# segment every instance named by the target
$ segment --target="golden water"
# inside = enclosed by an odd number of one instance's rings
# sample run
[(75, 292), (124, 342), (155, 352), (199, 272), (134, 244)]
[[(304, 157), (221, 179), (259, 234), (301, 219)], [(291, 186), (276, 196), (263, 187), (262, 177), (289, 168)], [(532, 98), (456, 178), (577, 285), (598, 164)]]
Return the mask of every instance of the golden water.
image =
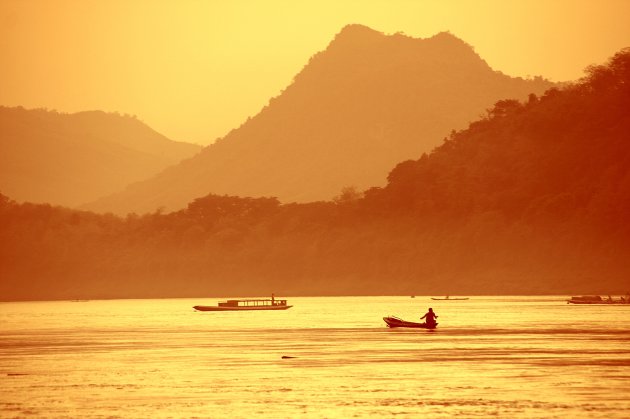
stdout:
[[(191, 306), (198, 304), (214, 305), (218, 299), (123, 300), (76, 302), (0, 303), (0, 416), (8, 417), (371, 417), (396, 415), (409, 417), (498, 416), (505, 417), (630, 417), (630, 306), (568, 306), (561, 297), (473, 297), (467, 301), (433, 301), (426, 297), (405, 297), (357, 297), (289, 298), (292, 309), (275, 312), (194, 312)], [(416, 322), (430, 305), (440, 317), (438, 330), (387, 329), (381, 317), (392, 314)]]

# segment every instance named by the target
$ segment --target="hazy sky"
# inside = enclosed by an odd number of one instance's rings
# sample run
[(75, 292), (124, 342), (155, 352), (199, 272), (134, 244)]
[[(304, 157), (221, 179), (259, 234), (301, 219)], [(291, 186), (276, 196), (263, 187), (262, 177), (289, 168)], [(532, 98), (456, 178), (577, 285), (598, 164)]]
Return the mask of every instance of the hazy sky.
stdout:
[(0, 0), (0, 105), (49, 108), (69, 112), (98, 109), (134, 114), (160, 132), (173, 139), (208, 144), (257, 113), (269, 100), (287, 86), (314, 53), (324, 49), (345, 24), (359, 23), (386, 33), (403, 32), (411, 36), (425, 38), (442, 31), (450, 31), (471, 45), (495, 69), (514, 76), (541, 75), (557, 82), (581, 77), (584, 66), (603, 62), (622, 47), (630, 46), (630, 0), (548, 0), (450, 1), (446, 0), (328, 1), (248, 1), (244, 0), (202, 1), (115, 1), (58, 1)]

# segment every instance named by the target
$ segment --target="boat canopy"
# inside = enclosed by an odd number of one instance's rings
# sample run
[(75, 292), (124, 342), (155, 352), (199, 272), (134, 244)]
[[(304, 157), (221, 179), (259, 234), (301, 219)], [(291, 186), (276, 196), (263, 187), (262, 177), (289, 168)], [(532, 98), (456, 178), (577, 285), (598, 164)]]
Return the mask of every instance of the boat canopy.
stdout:
[(240, 307), (263, 306), (287, 306), (287, 300), (273, 299), (246, 299), (244, 300), (228, 300), (223, 302), (219, 302), (218, 305), (220, 307)]

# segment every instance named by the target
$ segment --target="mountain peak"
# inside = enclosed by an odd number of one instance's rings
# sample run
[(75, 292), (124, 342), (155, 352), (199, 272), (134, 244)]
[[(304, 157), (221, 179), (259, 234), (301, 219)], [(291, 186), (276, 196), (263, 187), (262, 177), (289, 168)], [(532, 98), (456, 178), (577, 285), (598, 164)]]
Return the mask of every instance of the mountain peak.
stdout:
[(360, 24), (351, 24), (343, 27), (326, 48), (312, 57), (302, 71), (295, 76), (292, 84), (287, 90), (291, 91), (299, 83), (311, 83), (313, 79), (326, 80), (338, 80), (345, 75), (355, 81), (358, 72), (371, 72), (376, 68), (392, 68), (397, 67), (399, 71), (414, 67), (420, 72), (429, 75), (433, 70), (438, 72), (432, 78), (443, 78), (446, 70), (462, 74), (462, 68), (469, 74), (468, 78), (487, 77), (494, 73), (487, 63), (477, 54), (472, 46), (450, 32), (440, 32), (428, 38), (416, 38), (400, 32), (386, 34)]
[(446, 40), (455, 41), (463, 43), (465, 43), (465, 42), (449, 31), (442, 31), (427, 39), (442, 40)]
[(459, 63), (466, 62), (472, 65), (480, 65), (487, 68), (485, 61), (477, 54), (472, 46), (450, 32), (441, 32), (427, 38), (412, 37), (400, 31), (389, 35), (360, 24), (351, 24), (345, 26), (334, 38), (323, 53), (333, 56), (334, 61), (342, 60), (355, 57), (359, 54), (377, 57), (381, 59), (397, 59), (392, 56), (407, 56), (410, 60), (414, 56), (421, 56), (426, 59), (430, 58), (439, 61), (453, 61)]
[(382, 35), (382, 33), (367, 26), (360, 24), (349, 24), (344, 26), (341, 30), (337, 35), (337, 37), (345, 36), (368, 35), (373, 35), (378, 34)]
[(384, 33), (378, 31), (360, 24), (350, 24), (343, 27), (340, 32), (336, 35), (330, 43), (329, 47), (337, 45), (351, 46), (365, 44), (370, 44), (386, 37)]
[(448, 31), (444, 31), (436, 34), (429, 38), (424, 39), (427, 41), (435, 43), (442, 47), (461, 48), (463, 47), (469, 50), (474, 51), (474, 47), (461, 39), (452, 33)]
[(274, 196), (285, 202), (327, 200), (349, 185), (362, 189), (383, 185), (390, 169), (396, 164), (430, 151), (452, 130), (461, 129), (500, 99), (510, 98), (525, 99), (529, 93), (540, 94), (549, 87), (549, 83), (513, 79), (493, 71), (468, 44), (447, 32), (426, 39), (410, 37), (402, 33), (386, 34), (358, 24), (343, 27), (326, 49), (315, 54), (284, 91), (276, 97), (257, 115), (193, 158), (115, 196), (107, 197), (90, 207), (100, 211), (135, 212), (152, 211), (160, 205), (172, 211), (181, 208), (193, 199), (210, 193), (257, 197)]

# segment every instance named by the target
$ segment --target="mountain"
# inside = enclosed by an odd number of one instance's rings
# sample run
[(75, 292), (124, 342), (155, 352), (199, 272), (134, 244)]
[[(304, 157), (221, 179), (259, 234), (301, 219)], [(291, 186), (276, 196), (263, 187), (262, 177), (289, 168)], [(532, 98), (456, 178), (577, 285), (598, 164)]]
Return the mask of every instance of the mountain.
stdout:
[(389, 174), (387, 187), (369, 190), (359, 206), (374, 217), (394, 220), (389, 226), (398, 236), (385, 239), (398, 244), (399, 253), (381, 253), (381, 268), (373, 271), (375, 276), (387, 274), (397, 278), (432, 277), (437, 289), (439, 280), (446, 283), (442, 290), (454, 289), (466, 293), (627, 293), (630, 289), (630, 225), (627, 221), (630, 208), (630, 47), (614, 55), (607, 65), (590, 67), (584, 79), (561, 90), (551, 89), (539, 98), (531, 95), (525, 103), (510, 100), (501, 100), (481, 119), (474, 122), (465, 130), (454, 133), (430, 154), (398, 164)]
[(506, 98), (525, 99), (529, 93), (539, 94), (551, 87), (551, 83), (540, 78), (529, 80), (509, 77), (492, 69), (465, 43), (449, 33), (441, 33), (429, 39), (415, 39), (399, 34), (388, 36), (360, 25), (351, 25), (344, 28), (324, 51), (315, 55), (287, 88), (256, 115), (190, 160), (182, 162), (145, 181), (129, 186), (126, 190), (87, 205), (86, 209), (119, 213), (152, 211), (161, 206), (173, 211), (182, 208), (192, 199), (211, 193), (244, 196), (274, 196), (285, 202), (304, 202), (330, 199), (348, 185), (361, 189), (384, 185), (388, 171), (400, 161), (417, 157), (437, 145), (451, 130), (463, 128), (498, 100)]
[(193, 155), (201, 149), (197, 145), (172, 141), (133, 117), (96, 111), (67, 114), (44, 110), (27, 110), (23, 108), (0, 107), (0, 191), (19, 201), (46, 202), (69, 206), (75, 206), (121, 189), (128, 184), (153, 175), (167, 167)]
[(275, 294), (292, 295), (438, 295), (626, 294), (630, 289), (630, 144), (630, 48), (615, 55), (607, 65), (592, 67), (582, 81), (523, 101), (501, 100), (465, 129), (452, 133), (442, 144), (420, 158), (402, 162), (390, 171), (386, 186), (369, 189), (364, 195), (348, 193), (333, 201), (281, 204), (276, 198), (250, 198), (210, 195), (196, 199), (181, 211), (120, 217), (34, 204), (18, 204), (0, 195), (0, 298), (7, 300), (93, 298), (248, 296)]

